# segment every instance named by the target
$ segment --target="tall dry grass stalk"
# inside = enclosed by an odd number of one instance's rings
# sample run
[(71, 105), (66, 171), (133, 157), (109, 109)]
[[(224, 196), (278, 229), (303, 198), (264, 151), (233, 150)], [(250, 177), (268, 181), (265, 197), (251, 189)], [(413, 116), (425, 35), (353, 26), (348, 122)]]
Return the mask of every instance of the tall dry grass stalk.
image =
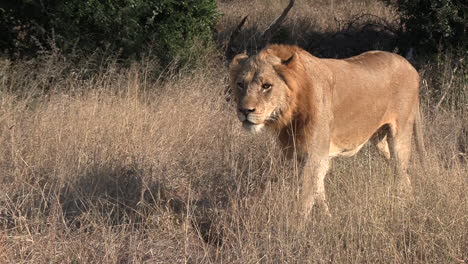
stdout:
[[(468, 172), (466, 156), (462, 149), (468, 145), (464, 124), (468, 123), (466, 112), (449, 107), (451, 99), (435, 109), (434, 100), (422, 99), (426, 114), (427, 167), (423, 168), (415, 161), (410, 169), (414, 190), (414, 198), (402, 202), (393, 191), (393, 174), (388, 165), (371, 147), (364, 148), (356, 157), (335, 160), (326, 182), (332, 218), (315, 213), (303, 227), (298, 219), (295, 208), (299, 187), (298, 170), (294, 163), (283, 159), (271, 134), (253, 135), (242, 132), (231, 105), (223, 96), (226, 72), (223, 67), (208, 66), (188, 73), (168, 74), (159, 82), (150, 64), (143, 62), (126, 69), (110, 63), (97, 74), (91, 76), (86, 68), (63, 74), (67, 62), (55, 56), (32, 69), (28, 62), (3, 62), (0, 66), (0, 263), (304, 263), (465, 263), (468, 258)], [(423, 92), (427, 97), (433, 81), (427, 64), (421, 70), (424, 79)], [(452, 82), (447, 98), (454, 98), (452, 91), (462, 91), (463, 82)], [(334, 8), (345, 12), (346, 1), (335, 1)], [(451, 77), (448, 73), (437, 83), (448, 84)], [(256, 9), (263, 1), (252, 4)], [(220, 8), (231, 8), (227, 2)]]

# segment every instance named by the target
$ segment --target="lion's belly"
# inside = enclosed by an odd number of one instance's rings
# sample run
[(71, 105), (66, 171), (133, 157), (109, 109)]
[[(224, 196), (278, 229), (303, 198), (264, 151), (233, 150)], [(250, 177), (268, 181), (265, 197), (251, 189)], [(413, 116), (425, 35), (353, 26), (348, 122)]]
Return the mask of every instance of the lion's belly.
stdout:
[(365, 122), (358, 122), (361, 120), (354, 120), (351, 116), (348, 121), (352, 120), (355, 122), (346, 122), (345, 120), (341, 120), (340, 125), (335, 125), (334, 129), (331, 130), (330, 138), (329, 157), (342, 156), (352, 156), (356, 154), (369, 140), (379, 129), (383, 125), (391, 121), (384, 119), (379, 116), (381, 118), (370, 118)]
[(363, 98), (364, 96), (349, 95), (344, 104), (335, 107), (333, 114), (334, 117), (331, 125), (330, 138), (330, 145), (329, 152), (331, 157), (336, 156), (351, 156), (357, 153), (362, 147), (374, 134), (383, 125), (391, 122), (392, 116), (387, 113), (389, 103), (388, 96), (383, 98), (376, 96), (374, 100), (367, 98)]
[(332, 142), (330, 142), (329, 155), (329, 157), (344, 156), (349, 157), (355, 155), (364, 145), (364, 144), (368, 142), (366, 140), (365, 142), (356, 147), (352, 148), (343, 148), (336, 145)]

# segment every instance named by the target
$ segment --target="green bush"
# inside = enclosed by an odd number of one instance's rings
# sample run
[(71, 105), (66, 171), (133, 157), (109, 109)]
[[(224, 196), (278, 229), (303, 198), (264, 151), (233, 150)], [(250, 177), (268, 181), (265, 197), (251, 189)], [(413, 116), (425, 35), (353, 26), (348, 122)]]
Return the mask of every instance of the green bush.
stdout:
[(190, 53), (196, 43), (207, 44), (212, 38), (212, 29), (217, 16), (215, 0), (66, 0), (8, 0), (0, 4), (0, 28), (4, 35), (0, 40), (0, 51), (9, 55), (21, 56), (26, 54), (33, 55), (38, 51), (46, 49), (57, 48), (66, 53), (81, 51), (86, 52), (98, 50), (113, 51), (119, 51), (122, 57), (130, 57), (137, 56), (150, 47), (154, 53), (164, 62), (168, 62), (176, 57), (188, 57), (182, 54)]
[(449, 48), (467, 48), (466, 29), (466, 25), (468, 24), (467, 13), (467, 7), (465, 0), (400, 0), (395, 2), (397, 8), (402, 15), (401, 19), (402, 25), (405, 31), (404, 38), (408, 45), (413, 45), (422, 47), (429, 51), (443, 50)]

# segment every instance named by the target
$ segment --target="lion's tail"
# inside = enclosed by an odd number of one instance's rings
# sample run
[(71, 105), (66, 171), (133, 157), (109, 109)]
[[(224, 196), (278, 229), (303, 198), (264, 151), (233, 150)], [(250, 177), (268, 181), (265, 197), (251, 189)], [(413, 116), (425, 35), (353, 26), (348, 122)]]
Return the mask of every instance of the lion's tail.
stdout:
[(416, 150), (418, 153), (419, 159), (422, 166), (424, 167), (425, 163), (425, 157), (426, 155), (425, 150), (425, 146), (423, 136), (423, 128), (421, 112), (418, 106), (417, 112), (415, 116), (415, 121), (414, 123), (413, 130), (416, 146)]

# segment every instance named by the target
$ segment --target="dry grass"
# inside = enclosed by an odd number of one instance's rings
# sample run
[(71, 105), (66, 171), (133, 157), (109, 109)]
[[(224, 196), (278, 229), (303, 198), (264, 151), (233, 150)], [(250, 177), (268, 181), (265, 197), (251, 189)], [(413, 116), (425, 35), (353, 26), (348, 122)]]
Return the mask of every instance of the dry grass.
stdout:
[[(91, 78), (85, 69), (64, 75), (64, 62), (52, 56), (33, 71), (27, 62), (1, 63), (0, 71), (0, 263), (336, 263), (465, 263), (468, 259), (468, 171), (466, 158), (460, 149), (468, 145), (466, 109), (466, 70), (456, 79), (450, 62), (422, 66), (424, 103), (426, 111), (426, 137), (429, 161), (425, 171), (414, 161), (410, 170), (414, 185), (414, 199), (402, 202), (391, 192), (393, 175), (388, 165), (369, 147), (353, 158), (335, 160), (326, 184), (333, 218), (329, 219), (316, 213), (305, 226), (300, 226), (294, 209), (299, 183), (295, 166), (282, 158), (271, 136), (266, 134), (254, 137), (242, 131), (230, 105), (223, 98), (225, 68), (211, 66), (192, 72), (165, 76), (165, 81), (156, 81), (150, 63), (142, 62), (124, 70), (112, 64)], [(337, 13), (344, 16), (366, 12), (393, 13), (368, 0), (371, 11), (363, 4), (353, 4), (351, 10), (345, 8), (347, 1), (335, 1)], [(220, 9), (243, 13), (242, 3), (224, 3)], [(249, 13), (273, 2), (258, 0)], [(429, 92), (435, 85), (442, 92), (432, 97)], [(298, 9), (297, 16), (306, 16), (307, 8)], [(325, 30), (327, 19), (319, 23), (319, 31)], [(456, 102), (455, 90), (465, 99)], [(229, 23), (229, 17), (220, 22), (222, 28)], [(259, 23), (265, 24), (271, 17), (264, 17)], [(439, 107), (434, 107), (447, 92)], [(443, 74), (435, 75), (446, 67)]]

